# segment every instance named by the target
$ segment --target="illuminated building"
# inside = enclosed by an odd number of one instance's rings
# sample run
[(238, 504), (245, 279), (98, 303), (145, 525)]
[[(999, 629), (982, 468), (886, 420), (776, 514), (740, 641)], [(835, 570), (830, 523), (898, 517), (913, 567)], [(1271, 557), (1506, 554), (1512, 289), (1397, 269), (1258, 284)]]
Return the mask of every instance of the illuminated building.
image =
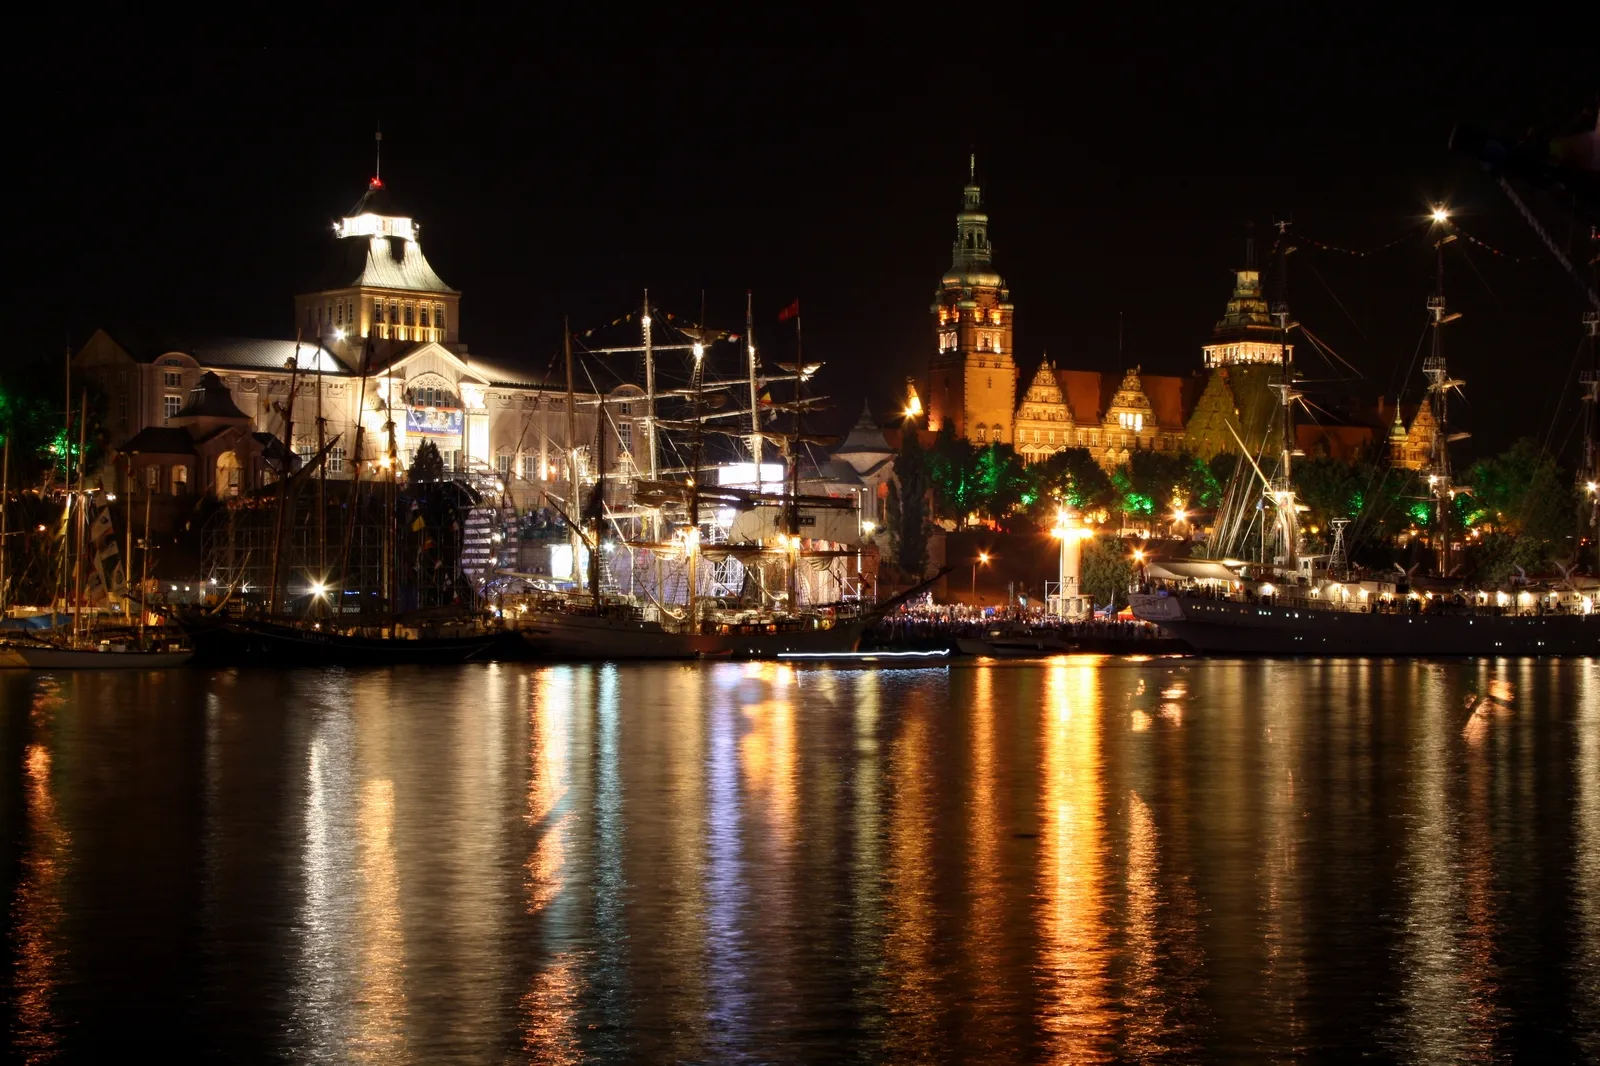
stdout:
[(1012, 344), (1014, 309), (1006, 283), (995, 269), (981, 190), (976, 180), (974, 157), (963, 194), (950, 268), (944, 273), (932, 305), (934, 344), (928, 396), (928, 429), (938, 431), (948, 420), (958, 435), (982, 443), (1013, 443), (1013, 415), (1017, 378)]
[[(580, 477), (588, 480), (598, 412), (594, 396), (578, 396), (576, 440), (569, 442), (565, 389), (543, 387), (539, 376), (471, 354), (461, 338), (460, 294), (442, 281), (422, 252), (419, 224), (393, 202), (386, 186), (374, 177), (360, 200), (333, 227), (329, 265), (313, 288), (293, 300), (298, 339), (145, 337), (136, 331), (97, 330), (73, 357), (74, 376), (92, 381), (107, 398), (106, 426), (114, 452), (102, 479), (106, 485), (168, 497), (207, 493), (225, 497), (259, 488), (274, 476), (278, 465), (261, 460), (273, 439), (281, 442), (292, 383), (292, 447), (300, 462), (316, 454), (320, 413), (330, 479), (349, 479), (356, 468), (355, 443), (358, 421), (363, 427), (363, 477), (381, 475), (392, 422), (395, 454), (404, 469), (424, 441), (435, 443), (447, 468), (504, 499), (518, 508), (541, 506), (546, 488), (564, 497), (568, 491), (567, 447), (575, 444)], [(608, 472), (622, 475), (612, 492), (626, 491), (635, 443), (642, 440), (643, 391), (624, 384), (606, 395)], [(197, 432), (188, 409), (200, 393), (213, 409), (228, 408), (233, 444), (224, 447), (209, 423)]]

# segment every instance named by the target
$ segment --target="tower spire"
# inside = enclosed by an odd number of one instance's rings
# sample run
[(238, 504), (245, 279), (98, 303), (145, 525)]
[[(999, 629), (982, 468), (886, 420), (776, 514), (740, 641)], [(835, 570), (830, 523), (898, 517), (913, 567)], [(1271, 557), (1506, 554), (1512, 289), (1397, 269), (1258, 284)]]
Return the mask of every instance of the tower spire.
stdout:
[(375, 166), (374, 177), (371, 184), (375, 188), (381, 188), (383, 184), (381, 180), (381, 151), (382, 137), (381, 122), (375, 132)]

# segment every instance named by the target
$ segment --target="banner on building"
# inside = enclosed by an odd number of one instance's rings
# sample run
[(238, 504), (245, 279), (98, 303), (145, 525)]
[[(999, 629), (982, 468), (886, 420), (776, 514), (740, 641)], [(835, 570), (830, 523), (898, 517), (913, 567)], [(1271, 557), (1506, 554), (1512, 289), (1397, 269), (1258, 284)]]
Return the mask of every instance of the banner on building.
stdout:
[(407, 434), (460, 437), (463, 427), (463, 412), (459, 410), (432, 408), (406, 407), (406, 428)]

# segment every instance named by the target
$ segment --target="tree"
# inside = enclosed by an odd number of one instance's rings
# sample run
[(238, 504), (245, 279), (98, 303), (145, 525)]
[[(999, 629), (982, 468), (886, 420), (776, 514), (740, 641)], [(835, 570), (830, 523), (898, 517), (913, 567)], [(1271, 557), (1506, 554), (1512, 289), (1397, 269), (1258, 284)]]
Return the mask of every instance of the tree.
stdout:
[(998, 520), (1033, 501), (1037, 494), (1033, 481), (1020, 457), (1010, 444), (996, 443), (976, 452), (973, 470), (973, 479), (976, 490), (975, 510), (984, 517)]
[(895, 464), (895, 476), (899, 497), (899, 514), (897, 548), (897, 563), (907, 575), (919, 581), (926, 571), (928, 558), (927, 545), (929, 530), (928, 505), (930, 486), (927, 458), (913, 426), (908, 425), (904, 432), (901, 450)]
[(408, 471), (408, 479), (412, 482), (437, 482), (445, 479), (445, 471), (442, 457), (436, 445), (431, 441), (425, 440), (418, 448)]
[(934, 446), (926, 453), (926, 470), (931, 485), (935, 510), (938, 517), (960, 521), (977, 509), (980, 497), (977, 468), (977, 450), (970, 441), (955, 434), (953, 423), (946, 421), (935, 438)]
[(1035, 487), (1036, 500), (1039, 506), (1047, 506), (1052, 510), (1063, 502), (1084, 511), (1109, 506), (1114, 491), (1109, 477), (1087, 448), (1069, 447), (1055, 453), (1029, 468)]
[(1098, 602), (1108, 603), (1114, 608), (1127, 602), (1127, 591), (1132, 579), (1132, 563), (1122, 540), (1098, 537), (1084, 540), (1080, 568), (1080, 583), (1085, 592)]
[(1485, 585), (1505, 583), (1514, 571), (1552, 570), (1554, 563), (1572, 556), (1578, 530), (1578, 500), (1574, 485), (1554, 460), (1532, 440), (1522, 439), (1505, 453), (1479, 461), (1471, 469), (1470, 501), (1456, 496), (1457, 513), (1466, 528), (1481, 526), (1487, 530), (1469, 563), (1474, 577)]

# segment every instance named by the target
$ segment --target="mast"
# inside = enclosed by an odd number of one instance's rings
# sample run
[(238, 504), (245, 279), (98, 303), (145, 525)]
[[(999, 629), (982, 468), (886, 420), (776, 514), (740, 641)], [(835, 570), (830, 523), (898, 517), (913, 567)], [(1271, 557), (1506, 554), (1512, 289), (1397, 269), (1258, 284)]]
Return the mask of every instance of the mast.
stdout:
[(693, 404), (694, 443), (688, 481), (687, 510), (688, 525), (685, 538), (687, 584), (686, 611), (690, 632), (699, 632), (697, 588), (698, 584), (699, 510), (700, 489), (697, 483), (702, 461), (703, 423), (701, 419), (705, 325), (704, 293), (702, 292), (701, 314), (695, 341), (692, 348), (693, 358), (691, 377)]
[(757, 350), (754, 342), (753, 329), (752, 294), (747, 289), (747, 302), (745, 323), (748, 369), (751, 427), (751, 446), (756, 475), (756, 490), (758, 495), (765, 491), (762, 476), (763, 440), (760, 431), (760, 415), (759, 411)]
[[(1584, 449), (1582, 466), (1579, 472), (1580, 487), (1586, 495), (1589, 512), (1588, 520), (1591, 542), (1600, 554), (1600, 312), (1589, 311), (1584, 313), (1585, 341), (1589, 350), (1589, 366), (1582, 371), (1580, 377), (1584, 410)], [(1596, 573), (1600, 573), (1600, 556), (1597, 556)]]
[[(325, 425), (326, 421), (323, 410), (322, 352), (320, 344), (317, 354), (316, 402), (317, 453), (320, 458), (317, 485), (318, 580), (326, 589), (327, 578), (326, 537), (326, 500), (325, 489), (327, 465), (327, 458), (324, 452), (326, 441)], [(312, 613), (321, 614), (321, 608), (317, 597), (313, 597), (311, 607)]]
[(567, 509), (573, 557), (573, 567), (576, 572), (581, 550), (581, 538), (575, 524), (581, 518), (577, 513), (577, 501), (580, 484), (577, 450), (577, 427), (573, 361), (569, 318), (563, 316), (563, 337), (567, 394), (567, 446), (569, 481)]
[(85, 464), (83, 460), (83, 450), (85, 445), (86, 423), (87, 389), (82, 392), (79, 422), (79, 437), (77, 483), (76, 493), (78, 505), (74, 525), (77, 532), (77, 550), (74, 557), (74, 619), (73, 630), (75, 638), (79, 635), (82, 611), (82, 587), (83, 583), (82, 560), (86, 527), (83, 486)]
[[(140, 600), (141, 612), (139, 626), (141, 648), (144, 644), (144, 638), (147, 612), (144, 599), (148, 577), (149, 531), (152, 493), (147, 488), (143, 535), (141, 542), (141, 567)], [(131, 557), (129, 561), (131, 568)]]
[(597, 481), (594, 491), (593, 544), (589, 578), (590, 589), (597, 614), (601, 605), (601, 569), (603, 558), (602, 545), (605, 504), (604, 496), (605, 472), (606, 411), (603, 397), (598, 397), (595, 465)]
[(67, 570), (70, 539), (68, 524), (72, 519), (72, 453), (70, 443), (71, 431), (73, 423), (71, 397), (71, 353), (70, 345), (65, 350), (65, 370), (66, 376), (64, 418), (64, 428), (62, 438), (62, 446), (64, 454), (63, 487), (67, 499), (66, 512), (63, 516), (61, 560), (58, 569), (56, 598), (64, 604), (67, 593)]
[(358, 402), (355, 411), (356, 426), (351, 471), (351, 486), (347, 508), (348, 516), (342, 552), (340, 577), (335, 594), (338, 598), (339, 609), (336, 614), (342, 616), (345, 591), (347, 586), (351, 546), (355, 535), (356, 521), (360, 500), (361, 468), (364, 440), (364, 421), (365, 389), (372, 356), (372, 339), (369, 333), (362, 361), (362, 369), (358, 392)]
[(644, 420), (646, 441), (648, 477), (653, 481), (657, 479), (657, 449), (655, 419), (656, 398), (655, 383), (655, 369), (653, 356), (652, 319), (650, 313), (648, 289), (644, 289), (643, 313), (641, 317), (646, 385), (646, 407)]
[(1293, 406), (1299, 394), (1294, 391), (1294, 370), (1291, 347), (1288, 342), (1289, 316), (1287, 289), (1286, 258), (1290, 250), (1285, 244), (1288, 222), (1279, 220), (1278, 300), (1274, 302), (1271, 313), (1279, 328), (1282, 381), (1275, 389), (1279, 393), (1283, 429), (1278, 476), (1275, 480), (1273, 495), (1278, 508), (1284, 543), (1284, 569), (1293, 574), (1298, 574), (1298, 509), (1292, 477), (1292, 460), (1296, 447)]
[(398, 597), (397, 552), (398, 540), (396, 524), (396, 458), (395, 426), (392, 415), (393, 378), (392, 361), (387, 370), (387, 387), (385, 391), (387, 450), (379, 466), (387, 472), (385, 488), (385, 521), (383, 539), (384, 551), (382, 576), (384, 585), (384, 596), (390, 614), (396, 613)]
[(271, 571), (268, 614), (273, 617), (278, 613), (280, 602), (279, 580), (290, 464), (292, 443), (293, 408), (296, 396), (300, 344), (298, 333), (295, 352), (290, 364), (291, 376), (287, 401), (284, 411), (283, 456), (281, 463)]
[[(1431, 345), (1429, 355), (1424, 359), (1423, 371), (1428, 381), (1428, 400), (1435, 423), (1435, 432), (1431, 445), (1428, 482), (1435, 501), (1435, 556), (1438, 576), (1448, 576), (1452, 568), (1450, 537), (1450, 512), (1455, 493), (1449, 454), (1448, 391), (1464, 383), (1449, 377), (1443, 346), (1443, 326), (1461, 317), (1459, 313), (1448, 313), (1444, 291), (1444, 247), (1456, 239), (1455, 234), (1447, 234), (1436, 242), (1436, 292), (1426, 300), (1431, 322)], [(1442, 223), (1447, 217), (1442, 210), (1434, 216)]]
[(790, 615), (798, 615), (798, 576), (797, 571), (799, 516), (798, 512), (800, 447), (803, 430), (803, 393), (805, 374), (800, 313), (795, 314), (796, 340), (796, 355), (794, 437), (790, 445), (790, 488), (786, 511), (789, 540), (785, 557), (787, 604)]

